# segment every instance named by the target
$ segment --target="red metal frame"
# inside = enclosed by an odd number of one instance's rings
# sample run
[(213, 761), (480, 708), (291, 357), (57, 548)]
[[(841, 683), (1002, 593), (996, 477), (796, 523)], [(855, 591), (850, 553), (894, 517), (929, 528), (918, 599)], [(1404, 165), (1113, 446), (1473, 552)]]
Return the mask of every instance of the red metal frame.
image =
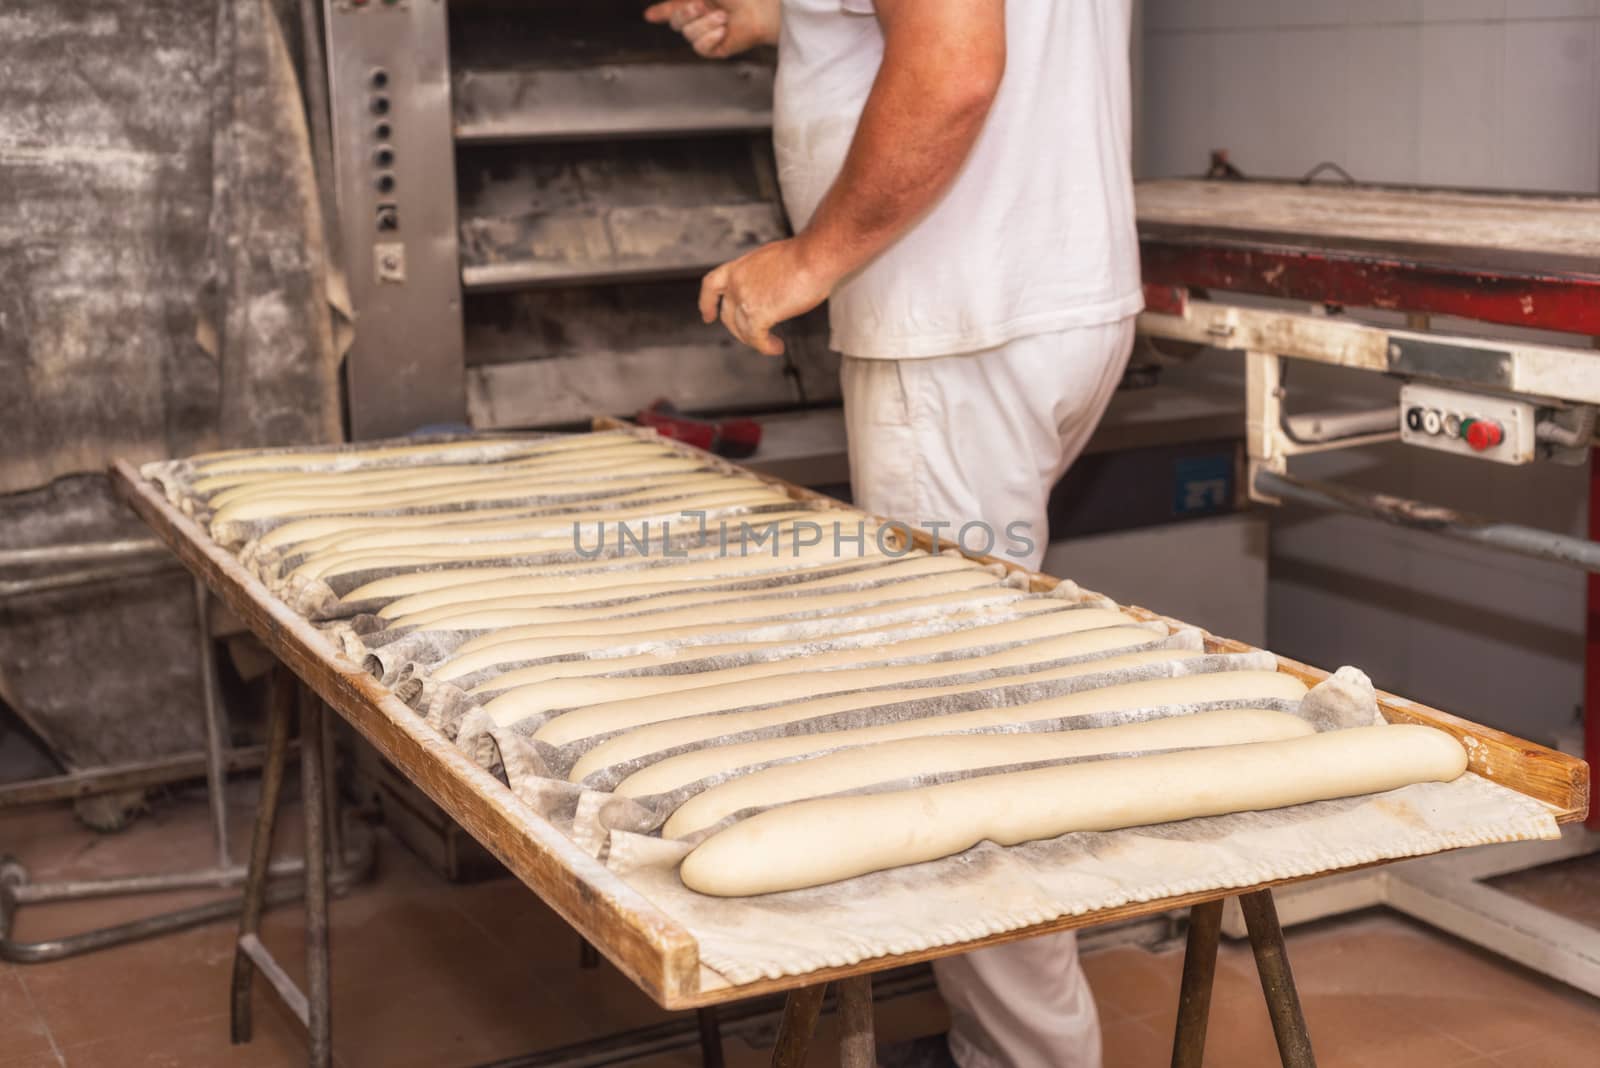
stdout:
[[(1145, 235), (1141, 240), (1145, 292), (1192, 288), (1237, 292), (1340, 305), (1451, 315), (1493, 323), (1600, 336), (1600, 274), (1523, 273), (1395, 258), (1372, 254), (1276, 247), (1242, 247), (1230, 241), (1171, 240)], [(1173, 298), (1167, 297), (1151, 310), (1170, 311)]]
[(1178, 316), (1184, 315), (1187, 309), (1189, 293), (1188, 289), (1181, 285), (1158, 284), (1147, 281), (1143, 285), (1145, 309), (1149, 311)]

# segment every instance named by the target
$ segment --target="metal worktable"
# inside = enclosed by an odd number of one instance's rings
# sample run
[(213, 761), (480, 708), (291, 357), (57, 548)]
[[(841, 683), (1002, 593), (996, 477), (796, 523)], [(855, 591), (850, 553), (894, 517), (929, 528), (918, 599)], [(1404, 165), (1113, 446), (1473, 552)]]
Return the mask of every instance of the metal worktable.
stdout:
[[(1214, 346), (1243, 354), (1247, 371), (1249, 489), (1257, 501), (1309, 504), (1590, 570), (1585, 745), (1590, 763), (1600, 758), (1600, 466), (1585, 447), (1600, 382), (1600, 197), (1320, 182), (1227, 179), (1146, 181), (1138, 186), (1138, 212), (1147, 308), (1139, 327), (1149, 336)], [(1356, 425), (1349, 436), (1308, 441), (1291, 432), (1284, 414), (1285, 362), (1296, 360), (1376, 373), (1427, 388), (1524, 401), (1568, 415), (1564, 463), (1589, 463), (1590, 519), (1587, 539), (1477, 517), (1415, 501), (1299, 478), (1288, 471), (1292, 456), (1401, 439), (1399, 412)], [(1285, 920), (1311, 919), (1347, 909), (1386, 903), (1587, 991), (1600, 994), (1600, 939), (1582, 925), (1499, 892), (1482, 881), (1506, 872), (1594, 851), (1600, 844), (1600, 808), (1589, 817), (1590, 835), (1572, 827), (1557, 846), (1496, 851), (1487, 858), (1425, 862), (1322, 884), (1287, 898)]]
[[(116, 467), (118, 489), (161, 539), (316, 696), (346, 720), (659, 1005), (674, 1010), (715, 1006), (775, 992), (791, 992), (773, 1063), (800, 1064), (828, 982), (836, 982), (844, 1034), (844, 1064), (872, 1064), (870, 976), (905, 965), (986, 945), (1193, 906), (1174, 1064), (1199, 1065), (1223, 899), (1238, 896), (1244, 908), (1285, 1064), (1313, 1064), (1268, 884), (1182, 895), (1060, 919), (972, 942), (779, 978), (736, 984), (702, 964), (694, 936), (534, 812), (329, 642), (317, 628), (284, 605), (233, 557), (127, 464)], [(1560, 821), (1580, 820), (1588, 805), (1588, 768), (1580, 761), (1385, 693), (1379, 705), (1389, 720), (1427, 723), (1468, 741), (1474, 772), (1549, 805)], [(251, 966), (260, 966), (312, 1030), (312, 1063), (327, 1063), (330, 1047), (327, 1007), (326, 891), (319, 888), (317, 834), (310, 834), (307, 848), (311, 994), (309, 1000), (273, 967), (248, 926), (241, 942), (243, 985), (236, 985), (236, 1037), (248, 1038), (248, 983)], [(1326, 673), (1282, 659), (1280, 669), (1315, 684)], [(286, 737), (289, 699), (282, 697), (274, 734)], [(1242, 643), (1209, 638), (1212, 651), (1242, 651)], [(778, 482), (795, 499), (816, 500), (816, 494)], [(1034, 589), (1050, 588), (1057, 580), (1030, 573)], [(306, 756), (305, 769), (315, 777), (320, 761)], [(281, 753), (266, 780), (282, 775)], [(270, 839), (270, 805), (260, 817)], [(256, 857), (266, 864), (258, 829)], [(1131, 608), (1145, 619), (1162, 618)]]

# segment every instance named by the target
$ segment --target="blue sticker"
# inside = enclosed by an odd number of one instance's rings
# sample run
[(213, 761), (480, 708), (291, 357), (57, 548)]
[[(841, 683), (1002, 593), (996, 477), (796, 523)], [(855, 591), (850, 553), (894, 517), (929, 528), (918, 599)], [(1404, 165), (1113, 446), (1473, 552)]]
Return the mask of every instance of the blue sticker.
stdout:
[(1226, 511), (1233, 501), (1234, 493), (1233, 485), (1235, 468), (1233, 455), (1229, 453), (1183, 458), (1174, 463), (1175, 489), (1174, 514), (1181, 516)]

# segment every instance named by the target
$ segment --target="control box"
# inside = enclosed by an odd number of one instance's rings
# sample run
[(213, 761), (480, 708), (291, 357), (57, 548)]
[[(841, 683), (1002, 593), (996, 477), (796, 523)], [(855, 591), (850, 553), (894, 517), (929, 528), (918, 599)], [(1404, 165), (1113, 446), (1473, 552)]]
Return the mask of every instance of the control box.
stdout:
[(460, 424), (467, 419), (446, 3), (412, 0), (323, 0), (333, 147), (341, 248), (357, 324), (345, 367), (351, 436), (359, 440), (405, 434), (425, 425)]
[(1529, 402), (1498, 396), (1412, 383), (1403, 386), (1400, 395), (1400, 433), (1403, 443), (1509, 464), (1526, 464), (1535, 460), (1537, 407)]

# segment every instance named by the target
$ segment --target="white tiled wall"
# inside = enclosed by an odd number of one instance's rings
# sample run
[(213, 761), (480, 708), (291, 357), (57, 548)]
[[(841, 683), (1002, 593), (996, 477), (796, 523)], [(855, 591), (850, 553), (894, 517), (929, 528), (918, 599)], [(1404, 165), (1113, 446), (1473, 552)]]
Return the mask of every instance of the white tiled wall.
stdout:
[[(1212, 148), (1224, 148), (1246, 174), (1297, 177), (1325, 159), (1335, 161), (1363, 180), (1600, 192), (1600, 0), (1144, 0), (1141, 171), (1150, 176), (1203, 172)], [(1268, 631), (1273, 648), (1319, 664), (1362, 664), (1382, 686), (1544, 741), (1569, 728), (1582, 699), (1585, 586), (1577, 571), (1481, 551), (1356, 518), (1287, 510), (1273, 512)], [(1575, 534), (1584, 533), (1587, 472), (1562, 467), (1509, 468), (1396, 447), (1303, 458), (1296, 471)], [(1341, 383), (1308, 367), (1296, 383), (1332, 395)]]
[(1600, 192), (1600, 0), (1145, 0), (1142, 168), (1147, 175), (1193, 174), (1205, 169), (1211, 148), (1224, 148), (1246, 174), (1298, 177), (1323, 160), (1335, 161), (1363, 180)]

